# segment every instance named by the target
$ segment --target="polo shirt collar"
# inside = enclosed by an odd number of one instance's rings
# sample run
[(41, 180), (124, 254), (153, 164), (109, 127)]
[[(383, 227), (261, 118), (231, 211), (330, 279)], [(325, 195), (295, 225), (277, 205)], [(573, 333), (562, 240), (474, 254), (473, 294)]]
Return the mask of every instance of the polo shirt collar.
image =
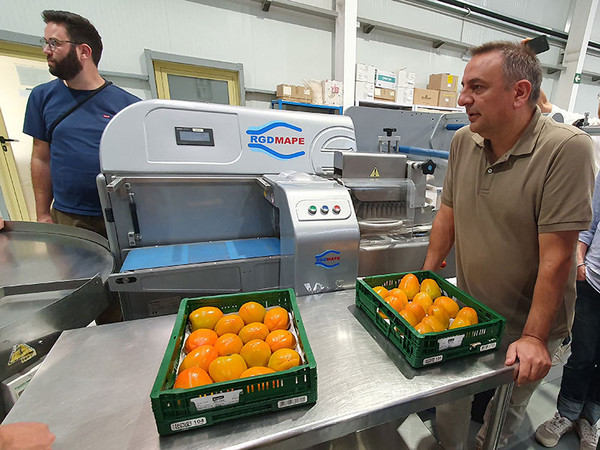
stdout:
[[(511, 155), (525, 155), (531, 153), (534, 148), (543, 125), (543, 120), (539, 120), (542, 118), (540, 107), (536, 105), (536, 108), (531, 120), (519, 139), (515, 144), (498, 162), (507, 158)], [(477, 134), (473, 134), (472, 137), (478, 147), (483, 148), (487, 147), (489, 150), (489, 144), (486, 139)]]

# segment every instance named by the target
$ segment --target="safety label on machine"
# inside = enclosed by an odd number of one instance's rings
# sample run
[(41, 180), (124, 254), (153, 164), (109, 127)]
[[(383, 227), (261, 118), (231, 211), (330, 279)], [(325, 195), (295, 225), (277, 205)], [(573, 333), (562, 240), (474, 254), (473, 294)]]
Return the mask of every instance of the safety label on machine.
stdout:
[(379, 178), (380, 176), (380, 174), (377, 167), (374, 167), (372, 171), (369, 176), (371, 178)]
[(174, 423), (170, 425), (171, 431), (176, 431), (183, 430), (203, 425), (207, 423), (206, 418), (202, 417), (200, 418), (192, 419)]
[(239, 403), (239, 397), (243, 390), (239, 389), (229, 392), (225, 392), (208, 396), (198, 398), (190, 399), (195, 406), (198, 411)]
[(15, 363), (19, 362), (23, 363), (31, 359), (37, 355), (36, 350), (27, 344), (22, 343), (14, 346), (12, 348), (8, 363), (9, 366)]
[(446, 350), (444, 349), (459, 347), (462, 343), (463, 340), (465, 336), (464, 334), (460, 335), (459, 335), (446, 338), (440, 339), (438, 341), (439, 350)]
[(278, 407), (279, 408), (283, 408), (292, 406), (305, 403), (309, 400), (307, 396), (299, 396), (301, 397), (297, 397), (279, 401), (277, 405)]

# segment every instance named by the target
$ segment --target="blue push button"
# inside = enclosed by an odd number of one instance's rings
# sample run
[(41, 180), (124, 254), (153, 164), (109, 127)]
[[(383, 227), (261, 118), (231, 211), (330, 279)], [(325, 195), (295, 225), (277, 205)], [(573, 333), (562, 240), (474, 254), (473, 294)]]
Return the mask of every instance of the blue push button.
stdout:
[(323, 205), (321, 208), (321, 213), (324, 214), (328, 214), (329, 210), (329, 207), (327, 205)]

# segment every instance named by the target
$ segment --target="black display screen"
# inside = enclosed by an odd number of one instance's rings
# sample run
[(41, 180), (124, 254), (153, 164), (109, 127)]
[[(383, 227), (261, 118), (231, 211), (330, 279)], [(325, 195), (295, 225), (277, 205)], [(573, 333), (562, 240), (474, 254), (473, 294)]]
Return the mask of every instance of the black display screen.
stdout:
[(176, 141), (178, 145), (210, 146), (214, 146), (214, 141), (213, 130), (208, 128), (176, 127), (175, 128)]

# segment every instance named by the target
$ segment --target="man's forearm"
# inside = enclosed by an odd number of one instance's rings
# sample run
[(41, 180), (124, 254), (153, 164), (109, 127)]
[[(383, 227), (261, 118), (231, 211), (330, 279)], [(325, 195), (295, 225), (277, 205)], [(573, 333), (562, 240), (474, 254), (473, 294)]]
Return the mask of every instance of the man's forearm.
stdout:
[(546, 343), (557, 313), (563, 303), (565, 289), (573, 263), (574, 246), (578, 236), (578, 232), (562, 232), (558, 233), (548, 233), (544, 238), (540, 238), (540, 263), (532, 303), (522, 335), (532, 336)]
[(52, 187), (49, 163), (34, 157), (31, 162), (31, 171), (33, 188), (36, 207), (36, 214), (38, 218), (49, 215), (50, 213), (50, 206), (53, 198), (52, 191)]
[(430, 235), (428, 250), (422, 269), (427, 270), (435, 271), (439, 269), (441, 264), (448, 254), (454, 243), (454, 218), (452, 208), (443, 205), (438, 212), (435, 218)]

